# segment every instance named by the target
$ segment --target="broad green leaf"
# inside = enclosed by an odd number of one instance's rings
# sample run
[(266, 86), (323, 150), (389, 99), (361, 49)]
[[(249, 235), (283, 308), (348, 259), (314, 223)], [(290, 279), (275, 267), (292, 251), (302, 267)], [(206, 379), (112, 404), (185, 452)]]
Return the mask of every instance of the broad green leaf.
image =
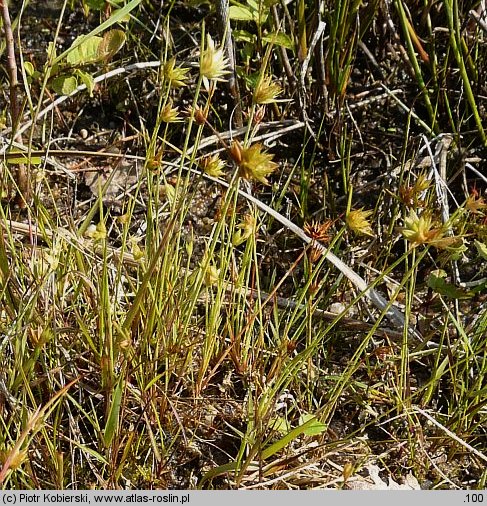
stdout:
[(247, 0), (247, 3), (249, 7), (249, 9), (255, 12), (258, 12), (259, 8), (259, 1), (257, 0)]
[(233, 29), (232, 34), (236, 41), (251, 43), (255, 43), (256, 39), (256, 36), (244, 30), (234, 30)]
[(24, 68), (26, 72), (27, 75), (31, 77), (34, 75), (35, 69), (32, 63), (27, 61), (25, 61), (24, 64)]
[(257, 13), (253, 12), (245, 6), (240, 6), (234, 5), (229, 8), (229, 15), (230, 19), (234, 20), (243, 21), (257, 21), (256, 16)]
[(309, 436), (314, 436), (320, 434), (326, 430), (326, 425), (319, 421), (314, 415), (308, 413), (300, 416), (299, 422), (302, 427), (305, 425), (305, 430), (304, 428), (303, 433)]
[[(78, 66), (96, 62), (100, 59), (98, 50), (103, 38), (94, 36), (87, 38), (84, 36), (80, 36), (73, 42), (74, 49), (70, 52), (68, 54), (66, 58), (67, 63), (73, 66)], [(82, 42), (78, 44), (78, 39), (83, 39)]]
[(84, 0), (84, 4), (90, 9), (97, 10), (95, 11), (100, 11), (105, 8), (106, 4), (106, 0)]
[(262, 458), (266, 459), (270, 457), (287, 446), (294, 440), (309, 429), (315, 427), (316, 423), (319, 423), (313, 415), (309, 419), (297, 427), (293, 429), (279, 440), (267, 447), (262, 451)]
[[(252, 43), (246, 43), (242, 51), (243, 57), (246, 59), (251, 59), (253, 56), (255, 52), (256, 47), (255, 42), (250, 42)], [(238, 66), (237, 68), (237, 73), (238, 71)]]
[(286, 34), (281, 32), (272, 32), (262, 37), (264, 42), (271, 43), (285, 48), (294, 51), (295, 48), (293, 39)]
[(114, 11), (110, 18), (97, 27), (88, 34), (82, 37), (77, 39), (74, 44), (55, 59), (54, 64), (62, 60), (72, 51), (79, 45), (83, 42), (83, 38), (86, 39), (97, 35), (101, 33), (115, 24), (123, 21), (123, 19), (143, 0), (132, 0), (122, 8)]
[(108, 62), (124, 45), (126, 41), (126, 35), (121, 29), (115, 29), (105, 33), (101, 42), (98, 48), (98, 57)]
[(51, 85), (53, 90), (57, 93), (61, 95), (69, 95), (75, 91), (78, 85), (76, 77), (72, 76), (61, 75), (57, 77), (52, 81)]
[(75, 75), (78, 76), (82, 83), (85, 84), (91, 98), (93, 96), (94, 84), (94, 80), (92, 76), (90, 74), (79, 69), (75, 69)]
[(485, 260), (487, 260), (487, 246), (483, 243), (477, 240), (474, 240), (474, 243), (478, 253), (480, 257), (484, 259)]
[(110, 409), (103, 436), (105, 445), (108, 447), (112, 442), (118, 428), (119, 424), (119, 418), (122, 395), (123, 382), (121, 379), (116, 386), (113, 392), (112, 396)]
[(447, 273), (443, 270), (439, 269), (431, 272), (429, 276), (427, 281), (427, 285), (434, 291), (440, 295), (455, 299), (463, 299), (470, 298), (472, 294), (461, 289), (450, 283), (445, 280)]
[(282, 435), (288, 434), (291, 429), (291, 426), (288, 420), (283, 417), (279, 416), (278, 416), (273, 419), (273, 420), (271, 425), (273, 430), (278, 432)]
[(253, 73), (249, 75), (244, 75), (243, 77), (250, 89), (255, 89), (259, 81), (260, 77), (260, 70), (258, 71)]
[(263, 5), (259, 5), (261, 0), (246, 0), (250, 11), (252, 11), (254, 15), (254, 21), (259, 24), (264, 24), (267, 19), (267, 15), (270, 10)]
[[(55, 64), (51, 65), (49, 69), (48, 68), (50, 78), (52, 79), (53, 78), (60, 73), (61, 70), (62, 72), (62, 69), (60, 69), (60, 65), (58, 64)], [(44, 67), (44, 70), (46, 70), (46, 67)]]

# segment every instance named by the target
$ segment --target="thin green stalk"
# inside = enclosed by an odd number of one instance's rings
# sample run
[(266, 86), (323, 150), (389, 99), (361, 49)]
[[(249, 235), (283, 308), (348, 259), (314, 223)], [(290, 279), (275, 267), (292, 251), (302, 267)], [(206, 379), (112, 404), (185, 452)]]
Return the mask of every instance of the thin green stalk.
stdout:
[(436, 114), (431, 102), (429, 92), (424, 81), (422, 72), (416, 55), (415, 50), (408, 28), (408, 21), (406, 13), (403, 6), (402, 0), (395, 0), (394, 4), (395, 4), (399, 17), (403, 34), (406, 40), (406, 46), (409, 58), (414, 70), (415, 76), (422, 94), (423, 99), (431, 122), (431, 130), (437, 134), (439, 133), (439, 127), (436, 118)]
[(475, 121), (480, 138), (484, 146), (487, 146), (487, 137), (484, 130), (473, 92), (461, 49), (462, 43), (462, 38), (460, 32), (460, 22), (458, 10), (458, 0), (445, 0), (445, 5), (448, 19), (448, 23), (450, 34), (450, 45), (452, 49), (459, 68), (465, 93)]

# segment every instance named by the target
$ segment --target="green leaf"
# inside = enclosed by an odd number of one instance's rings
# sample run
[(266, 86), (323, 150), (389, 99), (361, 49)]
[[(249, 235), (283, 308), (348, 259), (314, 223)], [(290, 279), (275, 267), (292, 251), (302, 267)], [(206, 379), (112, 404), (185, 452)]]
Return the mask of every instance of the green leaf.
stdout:
[[(243, 54), (244, 59), (251, 59), (253, 56), (255, 52), (256, 47), (255, 42), (253, 43), (246, 43), (242, 51), (242, 56)], [(237, 68), (237, 73), (238, 71), (238, 66)]]
[(310, 436), (314, 436), (326, 431), (326, 425), (319, 421), (314, 415), (308, 413), (300, 416), (299, 422), (301, 426), (305, 425), (305, 429), (303, 431), (304, 434)]
[(483, 243), (477, 240), (474, 240), (474, 243), (476, 248), (479, 255), (482, 259), (487, 260), (487, 246)]
[(256, 13), (251, 11), (248, 7), (234, 5), (229, 8), (229, 18), (233, 20), (244, 21), (257, 21), (256, 17)]
[[(50, 68), (50, 69), (49, 75), (52, 80), (57, 74), (58, 76), (59, 72), (63, 69), (61, 69), (59, 64), (53, 64)], [(44, 69), (45, 71), (45, 66)]]
[(86, 87), (91, 98), (93, 96), (94, 84), (94, 80), (92, 76), (90, 74), (79, 69), (75, 69), (75, 75), (78, 76), (81, 81)]
[[(316, 424), (321, 423), (317, 421), (316, 416), (308, 415), (312, 417), (305, 421), (297, 427), (288, 432), (284, 437), (267, 447), (262, 451), (262, 458), (266, 459), (270, 457), (287, 446), (295, 439), (305, 432), (306, 434), (309, 428), (312, 431), (316, 430)], [(321, 426), (325, 426), (322, 423)], [(320, 433), (322, 431), (320, 427)]]
[(89, 447), (79, 443), (79, 442), (75, 440), (71, 440), (70, 443), (74, 446), (78, 447), (82, 452), (91, 455), (97, 460), (101, 463), (107, 466), (109, 466), (109, 462), (99, 453), (95, 450)]
[(271, 43), (285, 48), (294, 51), (295, 47), (293, 39), (286, 34), (281, 32), (272, 32), (262, 37), (264, 42)]
[(105, 445), (108, 447), (112, 442), (118, 428), (119, 424), (119, 418), (121, 402), (123, 382), (124, 381), (120, 380), (113, 391), (111, 404), (110, 409), (103, 436)]
[(260, 70), (248, 75), (243, 75), (243, 77), (246, 83), (249, 87), (249, 88), (253, 90), (257, 85), (259, 81), (261, 72)]
[(272, 420), (272, 424), (271, 425), (273, 430), (278, 432), (282, 435), (288, 434), (291, 429), (291, 426), (288, 420), (283, 417), (279, 416), (277, 416)]
[[(118, 21), (118, 24), (122, 24), (127, 23), (130, 21), (130, 16), (129, 14), (125, 14), (125, 15), (121, 17)], [(114, 11), (115, 14), (118, 11)], [(122, 9), (117, 9), (120, 10)]]
[(126, 41), (126, 37), (125, 32), (119, 29), (115, 29), (105, 33), (101, 42), (98, 48), (98, 57), (108, 62), (115, 54), (119, 52), (124, 45)]
[(35, 69), (32, 63), (27, 61), (25, 61), (24, 64), (24, 68), (27, 75), (31, 77), (34, 75)]
[(232, 472), (238, 470), (239, 466), (238, 462), (230, 462), (225, 464), (209, 470), (203, 477), (198, 485), (198, 489), (201, 490), (204, 484), (208, 481), (220, 475)]
[(84, 4), (89, 8), (98, 11), (100, 11), (105, 8), (106, 4), (107, 4), (106, 0), (84, 0)]
[(15, 151), (11, 151), (7, 153), (6, 162), (9, 164), (23, 164), (40, 165), (42, 161), (41, 157), (35, 156), (29, 156), (28, 152)]
[(259, 3), (253, 0), (247, 0), (247, 6), (237, 2), (229, 8), (229, 17), (234, 20), (241, 21), (253, 21), (260, 25), (265, 23), (268, 14), (269, 8), (264, 6), (259, 9)]
[(240, 42), (255, 43), (256, 39), (256, 35), (252, 34), (247, 31), (243, 30), (234, 30), (233, 29), (232, 34), (235, 40)]
[(73, 76), (62, 75), (57, 77), (52, 81), (51, 85), (53, 90), (57, 93), (61, 95), (69, 95), (75, 91), (78, 85), (77, 79)]
[[(73, 42), (74, 49), (67, 54), (66, 60), (69, 65), (74, 66), (78, 66), (96, 62), (100, 59), (98, 50), (103, 38), (94, 36), (87, 38), (84, 36), (80, 36)], [(79, 39), (82, 39), (81, 43), (77, 43)]]
[(464, 299), (472, 297), (472, 294), (461, 289), (450, 283), (445, 280), (447, 273), (443, 270), (439, 269), (431, 272), (429, 276), (427, 281), (427, 285), (434, 291), (440, 295), (455, 299)]
[(88, 34), (82, 37), (77, 39), (76, 44), (74, 44), (55, 59), (54, 64), (62, 60), (67, 57), (67, 55), (83, 42), (83, 38), (87, 39), (91, 37), (95, 36), (101, 33), (115, 24), (123, 21), (124, 19), (142, 0), (132, 0), (122, 8), (114, 11), (110, 18), (97, 27)]
[(251, 11), (258, 12), (259, 10), (259, 1), (261, 0), (247, 0), (247, 3)]

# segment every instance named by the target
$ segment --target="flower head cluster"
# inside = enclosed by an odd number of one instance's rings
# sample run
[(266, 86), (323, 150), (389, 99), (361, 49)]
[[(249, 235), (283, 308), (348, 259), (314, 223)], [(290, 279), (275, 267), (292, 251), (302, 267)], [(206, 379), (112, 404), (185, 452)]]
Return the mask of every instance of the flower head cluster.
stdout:
[(305, 223), (303, 228), (305, 233), (312, 239), (308, 253), (308, 257), (311, 263), (317, 262), (321, 257), (323, 253), (323, 247), (319, 244), (328, 243), (332, 236), (329, 232), (334, 223), (334, 221), (330, 219), (326, 219), (323, 223), (315, 220)]
[(430, 214), (426, 212), (422, 213), (419, 217), (415, 210), (411, 210), (409, 216), (404, 221), (404, 226), (401, 230), (403, 237), (410, 242), (413, 247), (423, 244), (428, 244), (434, 239), (438, 239), (442, 234), (440, 228), (434, 228), (432, 218)]
[(200, 125), (204, 125), (207, 121), (209, 111), (208, 106), (204, 108), (198, 105), (195, 107), (188, 106), (184, 111), (185, 116), (189, 118), (193, 117), (196, 124)]
[(171, 123), (181, 121), (181, 116), (179, 116), (179, 112), (178, 107), (172, 107), (172, 101), (168, 101), (161, 111), (160, 116), (161, 121), (167, 123)]
[(243, 148), (237, 140), (232, 144), (231, 151), (232, 156), (239, 168), (239, 173), (242, 178), (249, 180), (256, 180), (264, 184), (268, 184), (266, 177), (275, 171), (278, 166), (278, 163), (272, 161), (273, 155), (263, 150), (262, 144), (257, 143), (249, 147)]
[(399, 189), (399, 196), (401, 200), (406, 206), (411, 207), (424, 207), (424, 194), (426, 190), (430, 187), (431, 183), (424, 172), (423, 174), (419, 174), (416, 180), (412, 186), (405, 185), (401, 185)]
[(201, 52), (200, 61), (200, 74), (207, 89), (209, 88), (209, 80), (218, 81), (224, 81), (223, 75), (224, 76), (230, 72), (227, 70), (228, 64), (228, 60), (224, 55), (223, 49), (220, 47), (216, 47), (213, 40), (210, 35), (207, 35), (206, 48)]
[(440, 249), (458, 249), (458, 245), (462, 243), (461, 236), (445, 236), (445, 227), (436, 227), (431, 215), (427, 212), (423, 212), (420, 216), (412, 209), (409, 215), (404, 221), (405, 226), (400, 229), (403, 236), (411, 245), (411, 247), (416, 247), (420, 245), (430, 245)]
[(248, 240), (251, 236), (255, 235), (257, 230), (257, 224), (256, 220), (254, 216), (250, 214), (246, 214), (244, 217), (242, 222), (237, 226), (238, 230), (234, 234), (232, 238), (232, 242), (234, 246), (237, 246)]
[(305, 232), (312, 240), (317, 241), (323, 243), (327, 243), (330, 239), (330, 235), (329, 230), (333, 224), (333, 220), (328, 219), (323, 222), (312, 220), (311, 222), (305, 223), (303, 228)]
[(188, 78), (187, 73), (189, 72), (189, 68), (175, 67), (176, 60), (173, 56), (164, 66), (163, 69), (163, 73), (164, 77), (168, 80), (173, 88), (179, 88), (185, 86)]
[(217, 154), (206, 156), (201, 159), (199, 163), (200, 168), (208, 175), (217, 178), (221, 178), (224, 174), (223, 170), (225, 166), (225, 163)]
[(373, 213), (371, 210), (365, 211), (362, 209), (357, 210), (353, 210), (348, 213), (346, 217), (346, 223), (348, 228), (355, 233), (364, 235), (373, 236), (373, 231), (370, 223), (368, 219)]
[(267, 76), (260, 79), (254, 91), (253, 99), (255, 104), (267, 104), (275, 102), (277, 97), (282, 93), (282, 91), (279, 85), (273, 82), (270, 76)]
[(476, 189), (472, 190), (465, 203), (465, 207), (470, 213), (475, 214), (483, 214), (487, 207), (487, 203), (484, 198), (484, 197), (480, 195), (478, 191)]

